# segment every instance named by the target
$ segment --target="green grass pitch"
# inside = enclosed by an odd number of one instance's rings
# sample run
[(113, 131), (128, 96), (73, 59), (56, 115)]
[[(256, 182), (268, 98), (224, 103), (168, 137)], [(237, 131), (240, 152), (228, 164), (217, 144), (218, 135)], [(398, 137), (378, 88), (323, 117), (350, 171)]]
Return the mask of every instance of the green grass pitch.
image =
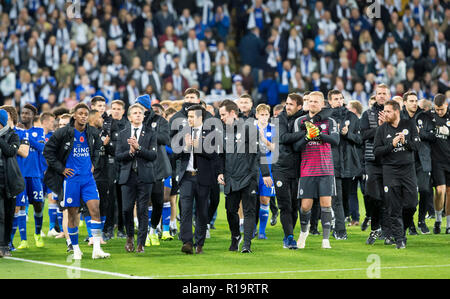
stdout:
[[(160, 246), (146, 247), (144, 254), (126, 253), (124, 249), (125, 239), (112, 239), (102, 248), (111, 254), (111, 258), (103, 260), (91, 260), (92, 249), (83, 241), (87, 234), (85, 226), (80, 228), (80, 247), (84, 254), (83, 259), (79, 262), (74, 261), (66, 251), (65, 240), (45, 237), (45, 248), (35, 247), (33, 235), (34, 231), (33, 207), (30, 207), (29, 218), (27, 229), (30, 248), (13, 252), (13, 258), (0, 258), (0, 278), (5, 279), (16, 278), (65, 279), (71, 278), (92, 279), (138, 278), (191, 279), (273, 279), (322, 278), (334, 279), (351, 278), (356, 279), (379, 278), (386, 279), (409, 278), (450, 278), (450, 234), (408, 236), (407, 248), (399, 251), (393, 246), (385, 246), (382, 241), (378, 241), (372, 246), (364, 245), (370, 229), (364, 232), (359, 227), (348, 227), (348, 240), (337, 240), (330, 238), (332, 249), (321, 249), (321, 236), (309, 236), (304, 250), (290, 250), (282, 248), (283, 233), (280, 221), (273, 227), (268, 224), (267, 231), (268, 240), (252, 240), (252, 254), (242, 254), (238, 252), (229, 252), (230, 236), (225, 214), (224, 204), (225, 200), (222, 193), (216, 224), (217, 230), (211, 230), (211, 238), (206, 240), (203, 255), (186, 255), (181, 252), (181, 242), (176, 239), (172, 241), (162, 241)], [(48, 233), (48, 214), (45, 208), (43, 232)], [(364, 212), (362, 199), (360, 195), (361, 221)], [(17, 231), (14, 241), (16, 248), (20, 241)], [(298, 222), (295, 231), (295, 238), (298, 238), (299, 228)], [(431, 228), (435, 220), (427, 220), (427, 225)]]

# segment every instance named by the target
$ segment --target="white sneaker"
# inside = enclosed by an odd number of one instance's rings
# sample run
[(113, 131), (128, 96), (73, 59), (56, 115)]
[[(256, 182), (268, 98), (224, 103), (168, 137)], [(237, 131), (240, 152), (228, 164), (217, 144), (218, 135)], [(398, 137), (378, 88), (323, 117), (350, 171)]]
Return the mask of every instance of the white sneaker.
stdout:
[(331, 249), (332, 247), (330, 245), (329, 239), (323, 239), (322, 242), (322, 248), (325, 249)]
[(47, 233), (47, 237), (57, 237), (55, 236), (59, 235), (59, 234), (54, 228)]
[(92, 259), (95, 259), (106, 258), (110, 257), (110, 254), (109, 253), (105, 253), (102, 249), (95, 249), (94, 251), (93, 249), (92, 255)]
[(76, 260), (81, 260), (82, 258), (83, 252), (82, 254), (81, 250), (78, 250), (74, 249), (73, 254), (73, 259)]
[(211, 237), (210, 234), (210, 224), (208, 224), (207, 227), (206, 233), (206, 237), (205, 238), (209, 239)]
[(306, 240), (309, 234), (309, 228), (307, 232), (300, 232), (299, 238), (297, 242), (297, 247), (300, 249), (304, 249), (305, 247)]

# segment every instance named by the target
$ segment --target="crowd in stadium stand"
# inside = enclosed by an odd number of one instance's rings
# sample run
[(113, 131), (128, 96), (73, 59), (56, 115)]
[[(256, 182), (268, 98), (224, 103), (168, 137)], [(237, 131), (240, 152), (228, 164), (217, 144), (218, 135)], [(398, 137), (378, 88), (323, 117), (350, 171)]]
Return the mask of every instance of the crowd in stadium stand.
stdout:
[(48, 0), (8, 0), (0, 4), (0, 102), (21, 107), (27, 103), (33, 104), (42, 112), (61, 105), (71, 108), (80, 101), (87, 102), (94, 95), (101, 94), (110, 102), (116, 99), (124, 100), (128, 106), (141, 94), (150, 94), (153, 100), (180, 100), (186, 87), (199, 88), (207, 102), (214, 102), (231, 96), (235, 98), (244, 93), (250, 93), (257, 103), (268, 103), (272, 107), (284, 100), (288, 92), (321, 91), (325, 93), (332, 88), (342, 91), (346, 100), (359, 100), (365, 109), (376, 83), (385, 83), (390, 87), (392, 95), (400, 95), (409, 90), (414, 90), (421, 99), (432, 99), (435, 94), (447, 92), (449, 85), (448, 49), (450, 12), (444, 1), (434, 0), (411, 1), (391, 0), (370, 2), (349, 0), (325, 1), (200, 0), (166, 1), (132, 0), (80, 1)]

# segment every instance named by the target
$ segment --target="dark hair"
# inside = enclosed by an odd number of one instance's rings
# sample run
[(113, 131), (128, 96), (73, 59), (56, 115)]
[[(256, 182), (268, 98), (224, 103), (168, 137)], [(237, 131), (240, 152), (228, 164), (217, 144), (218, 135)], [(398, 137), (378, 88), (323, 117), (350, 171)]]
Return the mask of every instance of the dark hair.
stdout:
[(177, 110), (173, 109), (175, 108), (170, 107), (168, 108), (167, 108), (164, 112), (166, 116), (168, 115), (177, 113)]
[(106, 104), (106, 101), (104, 97), (102, 96), (95, 96), (91, 99), (90, 104), (91, 102), (91, 106), (96, 104), (98, 102), (105, 102)]
[(90, 109), (89, 116), (89, 117), (93, 116), (100, 111), (97, 111), (99, 110), (93, 109), (91, 111)]
[(239, 108), (237, 104), (234, 101), (227, 99), (223, 101), (222, 101), (219, 107), (220, 108), (225, 107), (226, 110), (229, 114), (231, 111), (235, 111), (236, 115), (240, 114), (239, 113)]
[(296, 101), (297, 105), (297, 106), (302, 105), (303, 107), (303, 97), (300, 95), (296, 93), (290, 93), (289, 95), (288, 93), (288, 98), (292, 99), (292, 100)]
[(15, 107), (10, 105), (4, 105), (0, 107), (0, 109), (2, 109), (6, 111), (8, 113), (12, 120), (14, 125), (16, 125), (18, 122), (18, 113)]
[(53, 114), (54, 114), (56, 118), (60, 118), (61, 115), (62, 117), (62, 115), (70, 113), (70, 110), (64, 107), (58, 107), (53, 110)]
[(273, 111), (283, 110), (284, 108), (285, 107), (281, 104), (278, 104), (273, 107)]
[(156, 103), (150, 106), (153, 108), (154, 107), (161, 109), (162, 112), (164, 112), (164, 107), (160, 104)]
[(409, 91), (403, 94), (403, 101), (406, 102), (409, 95), (410, 96), (415, 96), (418, 100), (418, 97), (415, 91)]
[(187, 88), (184, 93), (184, 97), (185, 96), (188, 94), (194, 94), (198, 97), (196, 98), (200, 98), (200, 93), (197, 89), (193, 88)]
[(434, 105), (439, 107), (445, 104), (446, 100), (445, 96), (443, 94), (439, 93), (434, 97)]
[(89, 112), (90, 110), (90, 108), (84, 103), (79, 103), (73, 107), (72, 112), (73, 113), (75, 113), (77, 110), (82, 109), (83, 109), (83, 108), (88, 110)]
[(392, 106), (395, 111), (400, 111), (400, 104), (394, 100), (388, 100), (385, 104), (384, 106), (388, 105)]
[(334, 89), (335, 90), (331, 90), (328, 92), (327, 99), (329, 101), (330, 101), (333, 95), (342, 95), (342, 92), (338, 90)]
[(54, 117), (52, 118), (56, 118), (56, 117), (53, 113), (49, 112), (43, 112), (40, 116), (40, 121), (41, 123), (49, 118)]
[(25, 104), (23, 108), (24, 108), (28, 109), (32, 111), (34, 115), (37, 115), (38, 113), (38, 111), (36, 107), (31, 104), (27, 103), (29, 104)]

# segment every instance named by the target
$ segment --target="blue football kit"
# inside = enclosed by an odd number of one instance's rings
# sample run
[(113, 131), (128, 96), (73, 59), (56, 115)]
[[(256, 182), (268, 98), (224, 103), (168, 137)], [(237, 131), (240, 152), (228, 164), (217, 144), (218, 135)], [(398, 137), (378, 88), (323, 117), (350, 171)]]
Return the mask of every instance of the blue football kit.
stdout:
[(80, 207), (82, 199), (85, 203), (90, 200), (99, 200), (99, 196), (95, 180), (92, 172), (91, 171), (92, 165), (89, 147), (85, 132), (80, 132), (75, 129), (73, 148), (66, 162), (66, 168), (69, 168), (73, 170), (73, 176), (64, 179), (63, 188), (63, 199), (61, 205), (64, 207)]

